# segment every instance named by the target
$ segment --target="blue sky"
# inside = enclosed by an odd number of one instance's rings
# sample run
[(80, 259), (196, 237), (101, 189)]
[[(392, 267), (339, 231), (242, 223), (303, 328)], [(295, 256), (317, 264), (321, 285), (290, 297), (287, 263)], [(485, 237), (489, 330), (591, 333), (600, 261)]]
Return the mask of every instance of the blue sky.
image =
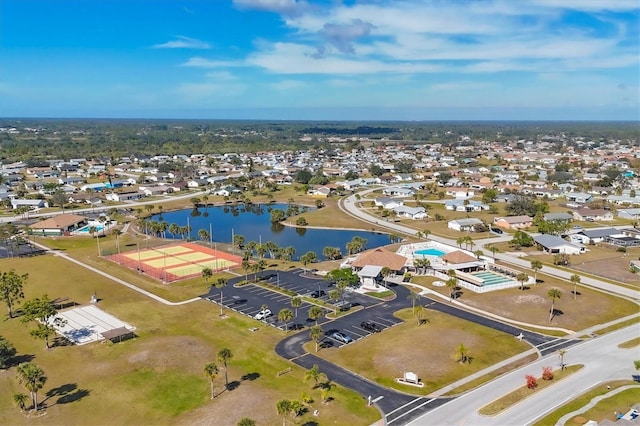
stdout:
[(640, 120), (640, 3), (636, 0), (77, 0), (1, 0), (0, 5), (0, 116), (81, 117), (403, 120), (485, 119), (529, 120)]

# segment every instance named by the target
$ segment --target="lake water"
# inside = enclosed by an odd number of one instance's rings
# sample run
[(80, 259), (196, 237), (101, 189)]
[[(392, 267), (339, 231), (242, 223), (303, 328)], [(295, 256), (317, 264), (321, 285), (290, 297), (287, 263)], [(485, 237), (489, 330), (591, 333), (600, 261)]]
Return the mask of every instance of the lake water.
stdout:
[[(203, 229), (209, 231), (211, 225), (214, 242), (231, 243), (233, 234), (245, 236), (245, 242), (254, 241), (264, 243), (270, 240), (280, 247), (293, 246), (296, 250), (295, 259), (309, 251), (314, 251), (320, 259), (324, 259), (322, 252), (326, 246), (339, 247), (344, 256), (346, 252), (346, 243), (356, 236), (362, 237), (367, 240), (366, 249), (378, 247), (390, 243), (389, 235), (385, 234), (363, 231), (320, 229), (296, 228), (270, 223), (270, 209), (281, 209), (286, 211), (289, 205), (275, 203), (266, 205), (252, 205), (247, 208), (243, 205), (207, 207), (196, 210), (190, 209), (164, 213), (154, 215), (151, 219), (155, 221), (164, 221), (170, 224), (175, 223), (181, 226), (186, 226), (188, 221), (191, 228), (191, 239), (198, 239), (198, 230)], [(171, 234), (167, 231), (167, 237), (172, 238)]]

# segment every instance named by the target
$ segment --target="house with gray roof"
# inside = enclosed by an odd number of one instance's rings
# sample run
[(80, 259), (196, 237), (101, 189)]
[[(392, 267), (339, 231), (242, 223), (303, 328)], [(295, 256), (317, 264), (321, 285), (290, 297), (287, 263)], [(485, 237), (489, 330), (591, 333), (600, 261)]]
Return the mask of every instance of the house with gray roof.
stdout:
[(581, 244), (577, 243), (573, 243), (556, 236), (548, 234), (541, 234), (533, 237), (536, 244), (546, 252), (550, 254), (566, 254), (575, 255), (586, 252), (586, 248)]
[(418, 220), (426, 218), (427, 216), (426, 210), (422, 207), (414, 207), (402, 205), (392, 209), (399, 217), (404, 217), (409, 218), (414, 220)]
[(569, 222), (573, 220), (573, 216), (571, 214), (564, 212), (559, 212), (555, 213), (547, 213), (543, 215), (544, 220), (548, 222)]
[(630, 208), (628, 209), (619, 209), (617, 212), (619, 218), (627, 219), (632, 220), (636, 220), (640, 219), (640, 208)]
[(452, 220), (448, 222), (448, 228), (453, 230), (462, 232), (467, 231), (473, 231), (476, 226), (484, 224), (481, 219), (475, 218), (465, 218), (461, 219)]

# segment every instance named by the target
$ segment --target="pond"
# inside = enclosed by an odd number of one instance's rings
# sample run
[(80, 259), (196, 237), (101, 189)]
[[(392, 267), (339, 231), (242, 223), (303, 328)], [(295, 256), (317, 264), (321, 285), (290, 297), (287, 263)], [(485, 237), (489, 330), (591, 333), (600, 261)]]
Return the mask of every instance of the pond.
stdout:
[[(182, 210), (153, 215), (150, 220), (172, 223), (182, 226), (191, 226), (191, 239), (198, 239), (198, 230), (212, 231), (212, 238), (213, 242), (231, 243), (234, 235), (241, 235), (245, 237), (245, 242), (253, 241), (265, 243), (270, 240), (280, 247), (294, 246), (296, 252), (293, 258), (297, 260), (302, 255), (309, 251), (315, 252), (319, 259), (324, 259), (322, 253), (324, 248), (328, 246), (340, 248), (342, 254), (346, 255), (346, 244), (357, 236), (366, 239), (366, 248), (370, 249), (391, 243), (388, 234), (364, 231), (300, 228), (295, 228), (271, 223), (271, 209), (280, 209), (286, 211), (291, 207), (287, 204), (256, 204), (246, 205), (242, 204)], [(173, 236), (167, 231), (167, 238), (180, 238), (180, 235)], [(300, 209), (315, 210), (315, 208), (297, 206)]]

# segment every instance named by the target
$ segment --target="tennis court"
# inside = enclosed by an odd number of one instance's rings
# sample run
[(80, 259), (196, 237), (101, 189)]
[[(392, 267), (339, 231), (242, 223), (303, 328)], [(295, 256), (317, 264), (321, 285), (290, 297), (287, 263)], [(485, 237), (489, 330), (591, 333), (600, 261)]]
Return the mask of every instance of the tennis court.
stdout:
[(242, 261), (240, 257), (193, 243), (183, 242), (160, 247), (148, 248), (113, 255), (106, 257), (121, 265), (166, 282), (170, 282), (202, 275), (203, 268), (210, 268), (213, 272), (229, 269), (240, 265)]

